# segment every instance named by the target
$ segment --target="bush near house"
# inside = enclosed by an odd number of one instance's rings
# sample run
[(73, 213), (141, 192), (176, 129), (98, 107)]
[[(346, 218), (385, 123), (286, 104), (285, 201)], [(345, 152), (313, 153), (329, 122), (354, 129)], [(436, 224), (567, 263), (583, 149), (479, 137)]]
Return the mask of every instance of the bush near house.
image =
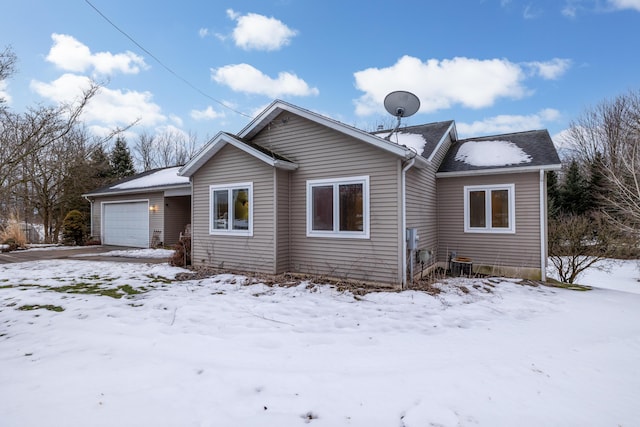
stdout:
[(170, 257), (169, 262), (170, 266), (185, 267), (191, 264), (191, 237), (182, 237), (174, 247), (174, 254)]
[(86, 235), (86, 227), (84, 215), (79, 210), (71, 210), (66, 215), (63, 222), (63, 243), (66, 245), (83, 245)]

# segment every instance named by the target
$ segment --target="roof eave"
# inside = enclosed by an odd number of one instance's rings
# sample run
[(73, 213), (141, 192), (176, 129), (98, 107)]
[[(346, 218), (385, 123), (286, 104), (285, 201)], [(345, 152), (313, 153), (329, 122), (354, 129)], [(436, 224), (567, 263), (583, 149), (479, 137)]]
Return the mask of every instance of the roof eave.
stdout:
[(86, 193), (81, 195), (83, 198), (94, 197), (115, 196), (125, 194), (145, 193), (152, 192), (158, 192), (167, 190), (171, 190), (191, 187), (191, 183), (186, 183), (184, 184), (166, 185), (154, 187), (140, 187), (125, 189), (117, 189), (110, 191), (106, 191), (95, 193)]
[(454, 141), (457, 139), (457, 132), (455, 124), (455, 121), (452, 121), (446, 132), (444, 133), (434, 149), (428, 158), (429, 161), (432, 162), (434, 157), (439, 151), (446, 140), (448, 135), (452, 134), (451, 140)]
[(500, 174), (527, 173), (541, 170), (550, 171), (560, 170), (563, 166), (560, 164), (551, 164), (547, 165), (527, 166), (520, 166), (500, 168), (461, 171), (443, 172), (436, 172), (436, 178), (460, 177), (467, 176), (495, 175)]
[(352, 137), (362, 140), (382, 149), (404, 158), (407, 159), (411, 158), (412, 154), (411, 150), (397, 144), (390, 142), (359, 129), (344, 124), (329, 118), (280, 100), (276, 100), (271, 104), (251, 122), (237, 134), (241, 138), (251, 139), (253, 137), (271, 122), (276, 116), (285, 111), (292, 113)]
[(192, 176), (201, 167), (226, 145), (229, 144), (250, 155), (274, 167), (289, 170), (293, 170), (297, 169), (298, 165), (294, 163), (272, 157), (250, 146), (228, 134), (224, 133), (220, 133), (207, 144), (207, 148), (194, 157), (194, 160), (189, 162), (179, 171), (179, 175), (184, 176)]

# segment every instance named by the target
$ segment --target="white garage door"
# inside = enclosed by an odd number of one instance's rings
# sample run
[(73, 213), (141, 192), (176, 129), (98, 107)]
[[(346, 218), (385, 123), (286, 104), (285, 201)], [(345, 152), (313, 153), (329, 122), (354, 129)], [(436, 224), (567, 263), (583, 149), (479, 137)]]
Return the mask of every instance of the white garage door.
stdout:
[(138, 247), (149, 247), (149, 220), (148, 201), (141, 202), (109, 203), (103, 204), (103, 236), (102, 243), (106, 245), (112, 245)]

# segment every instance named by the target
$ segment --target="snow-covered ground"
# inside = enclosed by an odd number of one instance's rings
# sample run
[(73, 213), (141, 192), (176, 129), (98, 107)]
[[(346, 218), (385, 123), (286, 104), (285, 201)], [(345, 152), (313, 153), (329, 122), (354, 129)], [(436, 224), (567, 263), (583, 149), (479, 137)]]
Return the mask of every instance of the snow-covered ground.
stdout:
[[(600, 288), (584, 292), (546, 287), (524, 286), (513, 281), (455, 279), (439, 285), (443, 292), (436, 296), (414, 291), (375, 293), (359, 296), (335, 288), (304, 283), (291, 287), (271, 287), (261, 284), (246, 285), (243, 276), (222, 275), (198, 281), (165, 283), (183, 270), (163, 264), (112, 263), (81, 260), (60, 260), (0, 265), (0, 426), (304, 426), (521, 426), (640, 426), (640, 294)], [(628, 281), (628, 287), (640, 286), (636, 269), (630, 278), (618, 279), (619, 267), (595, 286)], [(588, 273), (580, 282), (591, 285)]]

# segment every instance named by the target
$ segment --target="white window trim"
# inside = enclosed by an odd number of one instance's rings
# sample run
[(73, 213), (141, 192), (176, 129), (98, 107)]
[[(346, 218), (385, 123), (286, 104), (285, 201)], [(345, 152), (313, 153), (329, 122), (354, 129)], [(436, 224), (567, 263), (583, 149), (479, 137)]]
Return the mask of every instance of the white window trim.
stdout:
[[(370, 239), (370, 205), (369, 182), (369, 176), (358, 176), (354, 177), (308, 180), (307, 183), (306, 207), (307, 211), (307, 237), (351, 238), (356, 239)], [(339, 231), (339, 197), (338, 186), (347, 184), (363, 184), (363, 231), (354, 232), (352, 231)], [(312, 212), (312, 188), (316, 186), (326, 186), (332, 184), (334, 188), (333, 195), (334, 199), (333, 208), (333, 220), (334, 227), (333, 231), (318, 231), (312, 229)]]
[[(226, 235), (253, 237), (253, 211), (254, 207), (253, 200), (253, 182), (246, 182), (244, 183), (238, 183), (215, 185), (209, 185), (209, 192), (210, 197), (209, 202), (209, 235)], [(213, 217), (215, 211), (213, 204), (214, 199), (213, 195), (214, 191), (227, 190), (228, 192), (229, 217), (233, 219), (232, 191), (238, 189), (248, 189), (249, 204), (248, 221), (248, 230), (235, 230), (230, 228), (224, 229), (216, 229), (213, 227), (215, 219)], [(230, 227), (233, 222), (229, 221), (227, 227)]]
[[(516, 230), (515, 217), (515, 184), (498, 184), (494, 185), (477, 185), (464, 187), (464, 233), (484, 233), (507, 234), (515, 234)], [(491, 225), (491, 200), (490, 193), (494, 190), (508, 190), (509, 224), (509, 228), (493, 228)], [(470, 227), (470, 213), (469, 194), (473, 191), (485, 191), (485, 209), (486, 227)]]

